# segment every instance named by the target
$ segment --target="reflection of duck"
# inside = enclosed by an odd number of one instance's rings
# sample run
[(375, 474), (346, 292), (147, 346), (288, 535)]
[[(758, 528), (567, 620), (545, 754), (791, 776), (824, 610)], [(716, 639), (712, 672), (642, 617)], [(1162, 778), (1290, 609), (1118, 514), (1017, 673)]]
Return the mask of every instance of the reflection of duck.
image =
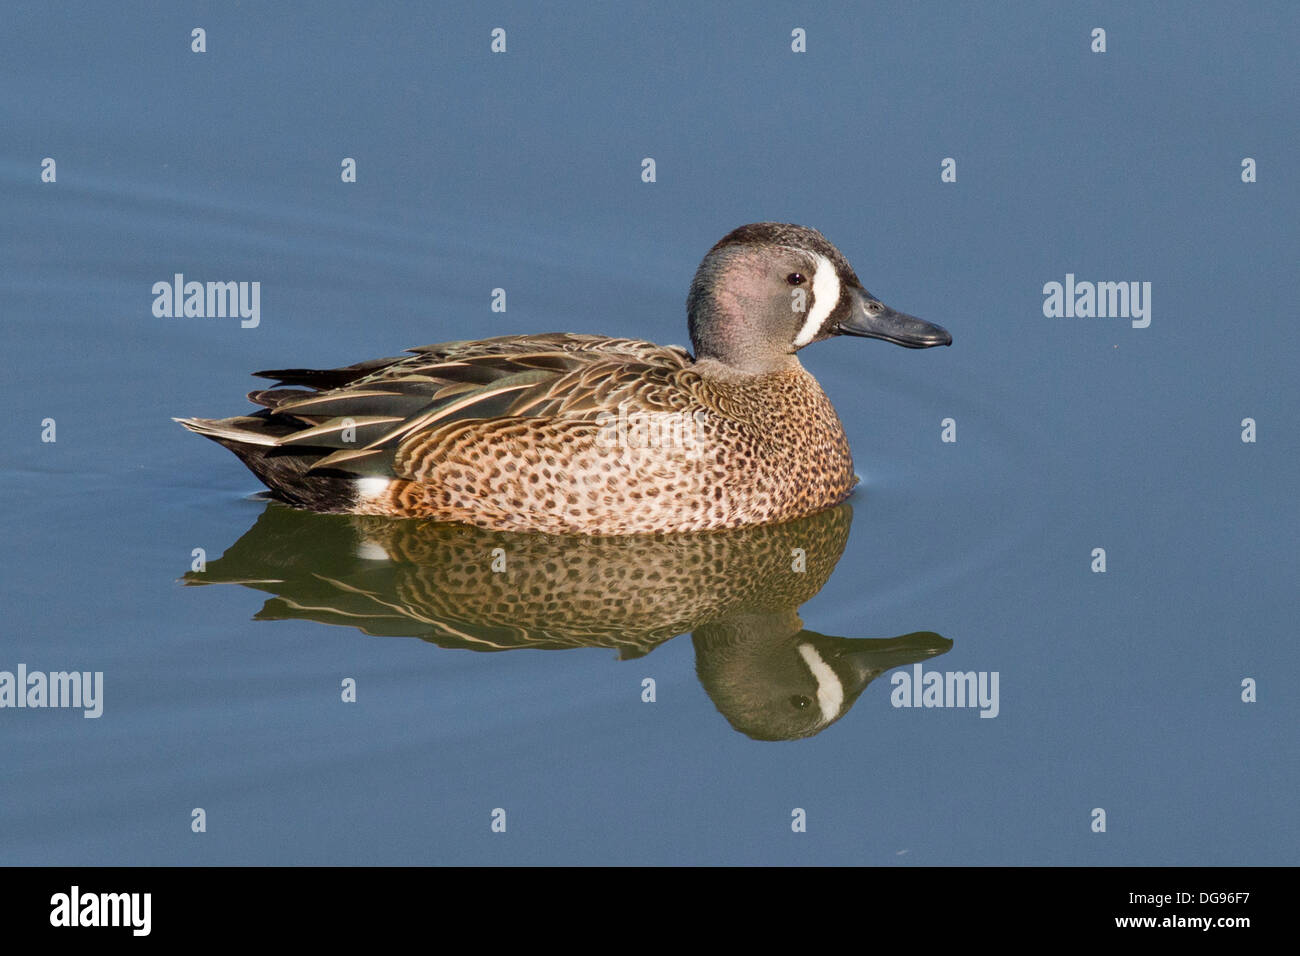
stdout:
[(512, 336), (423, 347), (408, 356), (373, 360), (334, 370), (286, 369), (255, 373), (285, 385), (249, 393), (259, 411), (224, 419), (178, 419), (182, 425), (231, 449), (280, 499), (318, 511), (426, 517), (502, 530), (605, 534), (697, 531), (792, 519), (844, 501), (856, 481), (846, 436), (830, 400), (794, 354), (810, 343), (841, 335), (873, 337), (915, 349), (952, 343), (947, 330), (891, 309), (865, 291), (845, 257), (816, 230), (787, 224), (757, 223), (734, 230), (711, 248), (695, 275), (686, 306), (694, 354), (644, 341), (562, 333)]
[(414, 636), (445, 647), (476, 649), (611, 647), (624, 659), (642, 656), (673, 636), (693, 630), (699, 677), (721, 711), (742, 732), (764, 739), (788, 739), (818, 732), (846, 712), (869, 681), (886, 668), (908, 664), (947, 650), (952, 642), (926, 632), (885, 641), (827, 637), (803, 630), (795, 609), (821, 590), (843, 552), (853, 515), (847, 504), (792, 522), (689, 535), (589, 537), (486, 531), (462, 525), (365, 516), (319, 515), (270, 504), (249, 531), (205, 571), (186, 574), (186, 584), (238, 583), (271, 593), (258, 620), (297, 618), (350, 626), (375, 635)]

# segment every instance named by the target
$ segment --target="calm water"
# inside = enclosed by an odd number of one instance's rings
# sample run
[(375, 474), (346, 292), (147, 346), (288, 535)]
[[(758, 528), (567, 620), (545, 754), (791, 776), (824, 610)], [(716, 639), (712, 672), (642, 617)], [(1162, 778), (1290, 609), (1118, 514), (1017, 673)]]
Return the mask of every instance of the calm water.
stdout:
[[(240, 8), (12, 8), (1, 43), (4, 352), (3, 669), (103, 671), (103, 711), (0, 709), (0, 862), (33, 864), (348, 863), (1297, 863), (1296, 358), (1300, 192), (1295, 180), (1298, 12), (1286, 3), (1178, 12), (1100, 5), (1081, 17), (1016, 6), (886, 5), (700, 14), (691, 3), (631, 11), (452, 11), (325, 3), (295, 18)], [(652, 544), (516, 539), (509, 588), (481, 566), (493, 539), (462, 529), (301, 515), (253, 498), (259, 485), (229, 453), (180, 429), (171, 416), (238, 414), (254, 368), (342, 364), (432, 342), (513, 332), (590, 331), (683, 343), (685, 289), (703, 252), (732, 226), (767, 218), (820, 227), (885, 302), (949, 327), (954, 347), (913, 353), (872, 340), (832, 340), (802, 353), (844, 418), (863, 483), (849, 505), (798, 526)], [(261, 282), (261, 320), (154, 317), (151, 286), (180, 272), (190, 279)], [(1044, 317), (1044, 283), (1082, 280), (1151, 282), (1151, 320)], [(922, 669), (999, 675), (996, 718), (972, 708), (893, 707), (892, 680)], [(825, 720), (801, 645), (838, 671), (846, 694)], [(195, 548), (207, 553), (209, 586), (185, 586)], [(785, 574), (793, 546), (808, 552), (804, 576)], [(1087, 52), (1091, 27), (1107, 28), (1108, 53)], [(490, 28), (507, 28), (508, 53), (488, 53)], [(807, 29), (808, 53), (790, 53), (792, 27)], [(207, 29), (207, 53), (189, 51), (193, 27)], [(357, 159), (357, 183), (340, 182), (342, 158)], [(957, 183), (939, 182), (944, 157), (957, 159)], [(1240, 181), (1245, 156), (1258, 160), (1258, 183)], [(495, 287), (508, 290), (506, 314), (488, 308)], [(56, 159), (57, 182), (40, 182), (42, 158)], [(490, 832), (493, 809), (506, 809), (507, 833)], [(655, 158), (657, 182), (640, 181), (642, 158)]]

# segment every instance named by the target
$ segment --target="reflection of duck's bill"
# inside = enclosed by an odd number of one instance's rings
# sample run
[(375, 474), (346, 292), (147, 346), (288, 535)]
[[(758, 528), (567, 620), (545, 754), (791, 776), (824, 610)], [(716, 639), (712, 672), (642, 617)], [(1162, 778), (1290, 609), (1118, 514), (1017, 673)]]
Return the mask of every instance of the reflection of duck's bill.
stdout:
[(934, 632), (920, 631), (893, 638), (864, 641), (844, 639), (832, 653), (835, 660), (846, 666), (860, 682), (859, 689), (882, 672), (898, 667), (913, 664), (946, 652), (951, 649), (953, 642)]

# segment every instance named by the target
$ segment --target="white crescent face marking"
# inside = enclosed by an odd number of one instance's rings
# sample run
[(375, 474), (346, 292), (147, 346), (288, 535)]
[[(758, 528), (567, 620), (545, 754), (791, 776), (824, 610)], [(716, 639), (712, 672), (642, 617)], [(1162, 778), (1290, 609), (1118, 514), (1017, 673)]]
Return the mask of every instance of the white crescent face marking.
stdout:
[(797, 649), (817, 681), (817, 700), (824, 720), (830, 722), (838, 716), (844, 700), (844, 692), (842, 683), (831, 667), (823, 659), (811, 644), (800, 644)]
[(812, 283), (813, 306), (809, 311), (804, 325), (793, 343), (796, 348), (800, 348), (810, 343), (816, 336), (826, 320), (839, 301), (841, 288), (839, 279), (834, 265), (825, 257), (819, 254), (814, 254), (817, 264)]
[(356, 491), (359, 500), (364, 501), (374, 498), (380, 495), (386, 490), (390, 483), (389, 479), (377, 476), (373, 476), (356, 479)]

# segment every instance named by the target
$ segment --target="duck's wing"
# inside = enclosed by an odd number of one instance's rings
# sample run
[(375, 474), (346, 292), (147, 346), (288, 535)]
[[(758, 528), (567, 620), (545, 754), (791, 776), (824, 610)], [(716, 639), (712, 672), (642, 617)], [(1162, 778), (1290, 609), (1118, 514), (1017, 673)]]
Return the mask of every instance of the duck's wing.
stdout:
[(486, 435), (505, 420), (540, 419), (591, 422), (625, 402), (640, 411), (680, 411), (692, 405), (690, 354), (678, 346), (659, 346), (642, 340), (559, 333), (439, 344), (411, 350), (411, 355), (369, 361), (337, 369), (284, 369), (254, 373), (278, 381), (277, 387), (250, 392), (249, 399), (264, 408), (254, 414), (224, 419), (178, 419), (181, 424), (234, 450), (264, 481), (267, 457), (291, 458), (295, 474), (332, 471), (359, 476), (396, 474), (393, 460), (404, 442), (481, 422)]
[[(426, 373), (441, 377), (456, 376), (455, 367), (462, 362), (499, 360), (502, 367), (516, 361), (523, 371), (530, 367), (529, 362), (539, 355), (565, 356), (575, 367), (604, 359), (615, 360), (631, 359), (648, 365), (682, 369), (691, 363), (690, 354), (680, 346), (662, 346), (643, 340), (574, 333), (541, 334), (502, 336), (488, 339), (442, 343), (408, 349), (406, 355), (376, 359), (338, 368), (321, 370), (296, 368), (253, 372), (256, 377), (273, 379), (284, 385), (304, 386), (321, 391), (405, 378)], [(473, 378), (474, 371), (469, 368), (460, 374)]]

